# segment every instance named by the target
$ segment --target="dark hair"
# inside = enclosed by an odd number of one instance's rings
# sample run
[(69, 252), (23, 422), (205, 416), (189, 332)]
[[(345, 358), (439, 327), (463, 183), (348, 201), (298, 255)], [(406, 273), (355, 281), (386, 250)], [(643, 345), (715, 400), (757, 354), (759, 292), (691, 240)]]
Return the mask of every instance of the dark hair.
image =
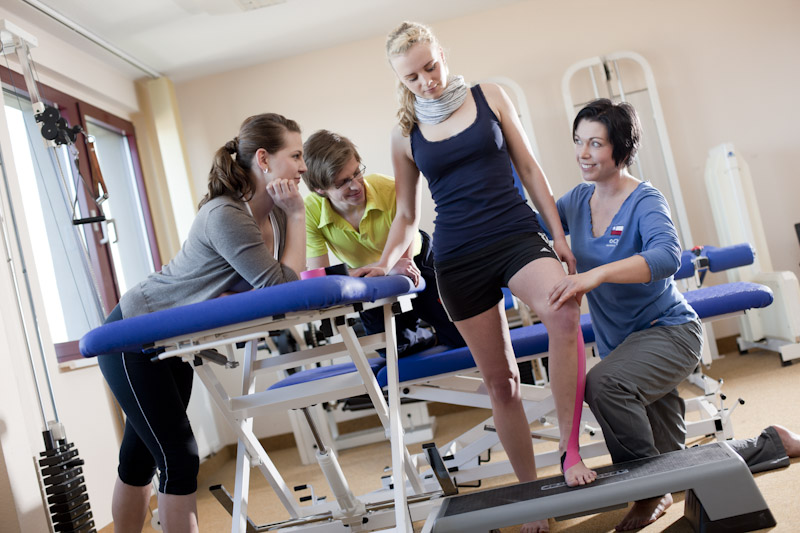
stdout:
[(304, 160), (308, 170), (301, 176), (309, 189), (314, 192), (318, 189), (326, 190), (334, 185), (336, 177), (353, 156), (361, 164), (361, 158), (356, 147), (348, 138), (326, 130), (319, 130), (310, 136), (304, 144)]
[(641, 125), (636, 111), (632, 105), (626, 102), (614, 103), (610, 99), (602, 98), (589, 103), (579, 111), (573, 122), (573, 137), (581, 120), (588, 120), (598, 122), (604, 125), (607, 129), (608, 139), (612, 146), (612, 156), (617, 166), (630, 166), (633, 162), (638, 150), (641, 137)]
[(300, 127), (296, 122), (276, 113), (266, 113), (249, 117), (241, 124), (238, 136), (216, 151), (208, 179), (208, 192), (199, 203), (199, 208), (213, 198), (224, 195), (249, 200), (254, 192), (254, 186), (250, 175), (253, 158), (256, 152), (262, 148), (272, 155), (285, 146), (285, 133), (289, 131), (300, 133)]

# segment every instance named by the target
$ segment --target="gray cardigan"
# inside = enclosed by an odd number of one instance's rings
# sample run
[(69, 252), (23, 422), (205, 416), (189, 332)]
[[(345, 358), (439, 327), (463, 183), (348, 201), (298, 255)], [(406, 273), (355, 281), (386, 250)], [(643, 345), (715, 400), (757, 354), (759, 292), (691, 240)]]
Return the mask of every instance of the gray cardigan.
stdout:
[[(173, 307), (212, 299), (233, 288), (247, 287), (260, 288), (298, 279), (297, 274), (274, 258), (263, 241), (259, 227), (244, 203), (226, 196), (220, 196), (209, 201), (201, 207), (191, 227), (188, 237), (178, 254), (159, 272), (154, 273), (127, 291), (120, 300), (122, 315), (126, 318)], [(278, 247), (278, 257), (282, 257), (286, 231), (286, 215), (278, 207), (274, 209), (281, 236), (276, 243)]]

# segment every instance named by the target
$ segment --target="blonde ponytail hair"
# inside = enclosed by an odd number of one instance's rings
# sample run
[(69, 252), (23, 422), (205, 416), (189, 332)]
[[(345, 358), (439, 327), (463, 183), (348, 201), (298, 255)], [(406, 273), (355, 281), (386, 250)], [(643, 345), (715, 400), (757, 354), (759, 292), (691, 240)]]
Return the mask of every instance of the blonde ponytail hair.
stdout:
[[(387, 35), (386, 52), (389, 59), (393, 57), (405, 54), (414, 44), (423, 43), (438, 46), (438, 42), (429, 27), (419, 23), (405, 21)], [(400, 105), (397, 115), (403, 136), (408, 136), (417, 122), (414, 104), (415, 96), (398, 78), (397, 94)]]

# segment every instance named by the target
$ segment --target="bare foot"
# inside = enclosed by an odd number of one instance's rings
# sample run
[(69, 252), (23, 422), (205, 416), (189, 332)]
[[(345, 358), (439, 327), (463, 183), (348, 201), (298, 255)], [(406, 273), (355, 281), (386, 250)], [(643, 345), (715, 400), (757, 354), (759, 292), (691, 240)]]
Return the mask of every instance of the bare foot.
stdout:
[(673, 504), (673, 498), (669, 492), (661, 498), (657, 497), (645, 500), (634, 502), (633, 507), (616, 527), (616, 531), (627, 531), (641, 528), (649, 524), (654, 522), (663, 515), (667, 508)]
[(520, 530), (520, 533), (549, 533), (550, 531), (549, 524), (548, 520), (542, 520), (540, 521), (532, 522), (523, 524)]
[(582, 461), (579, 461), (569, 468), (567, 470), (564, 474), (567, 485), (571, 487), (592, 483), (596, 478), (596, 472), (586, 467)]
[(772, 425), (778, 434), (788, 456), (788, 457), (792, 458), (800, 456), (800, 436), (792, 432), (783, 426), (777, 425)]

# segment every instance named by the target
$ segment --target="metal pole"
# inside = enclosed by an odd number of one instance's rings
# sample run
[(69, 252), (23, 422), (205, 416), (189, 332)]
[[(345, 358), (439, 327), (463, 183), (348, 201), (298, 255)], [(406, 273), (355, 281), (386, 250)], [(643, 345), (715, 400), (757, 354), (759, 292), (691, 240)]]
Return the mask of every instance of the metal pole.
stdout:
[[(33, 355), (30, 342), (30, 332), (23, 315), (21, 297), (19, 283), (13, 264), (13, 257), (9, 241), (8, 228), (6, 222), (7, 218), (4, 212), (2, 201), (0, 201), (0, 224), (2, 224), (3, 243), (3, 247), (6, 257), (6, 262), (9, 267), (13, 282), (17, 301), (16, 304), (17, 314), (24, 331), (26, 348), (28, 355), (28, 359), (34, 379), (34, 384), (39, 402), (39, 406), (43, 427), (47, 428), (47, 418), (44, 408), (44, 402), (39, 385), (39, 379), (36, 367), (33, 361)], [(19, 247), (19, 237), (13, 215), (13, 211), (5, 164), (2, 153), (0, 151), (0, 168), (2, 171), (6, 194), (9, 206), (12, 212), (12, 222)], [(25, 274), (24, 259), (22, 259), (23, 263), (22, 269)], [(54, 410), (55, 412), (55, 404), (53, 403)]]

